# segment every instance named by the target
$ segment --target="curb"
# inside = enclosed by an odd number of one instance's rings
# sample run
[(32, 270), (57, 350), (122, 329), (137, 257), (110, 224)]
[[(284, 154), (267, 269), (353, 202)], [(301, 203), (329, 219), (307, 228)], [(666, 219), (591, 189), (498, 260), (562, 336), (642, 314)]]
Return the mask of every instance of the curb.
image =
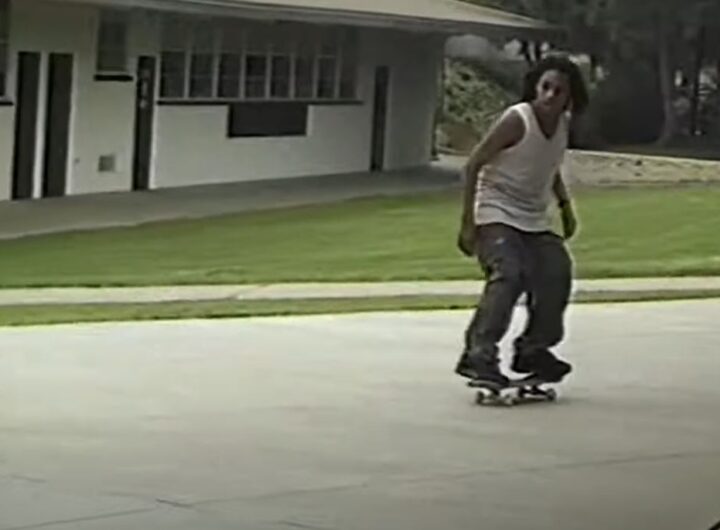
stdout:
[[(241, 285), (93, 288), (53, 288), (0, 290), (0, 307), (36, 306), (45, 305), (132, 304), (213, 302), (247, 302), (281, 300), (360, 299), (414, 297), (479, 297), (483, 288), (483, 281), (440, 281), (436, 282), (338, 283), (308, 283), (257, 285)], [(720, 297), (720, 277), (708, 278), (657, 278), (635, 279), (579, 280), (575, 282), (572, 297), (573, 301), (627, 298), (638, 299)]]

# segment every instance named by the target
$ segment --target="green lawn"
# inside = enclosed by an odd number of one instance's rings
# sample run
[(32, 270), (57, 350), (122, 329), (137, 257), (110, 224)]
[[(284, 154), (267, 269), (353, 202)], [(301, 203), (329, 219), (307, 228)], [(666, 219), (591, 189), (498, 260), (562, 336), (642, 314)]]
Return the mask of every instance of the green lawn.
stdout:
[[(0, 283), (1, 287), (87, 285), (91, 286), (316, 281), (446, 279), (477, 278), (478, 272), (474, 264), (458, 255), (454, 245), (458, 216), (458, 192), (412, 196), (414, 197), (359, 200), (339, 204), (227, 216), (212, 219), (161, 223), (139, 227), (36, 237), (0, 242)], [(720, 187), (701, 186), (666, 189), (596, 190), (583, 192), (577, 197), (583, 232), (572, 244), (580, 277), (603, 277), (720, 274)]]

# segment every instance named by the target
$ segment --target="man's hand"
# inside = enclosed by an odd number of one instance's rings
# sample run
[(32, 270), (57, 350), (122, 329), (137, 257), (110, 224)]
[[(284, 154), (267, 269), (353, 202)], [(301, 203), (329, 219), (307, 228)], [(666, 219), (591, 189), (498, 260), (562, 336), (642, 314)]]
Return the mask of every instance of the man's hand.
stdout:
[(564, 237), (567, 240), (571, 239), (576, 233), (578, 226), (578, 222), (572, 205), (569, 201), (561, 204), (560, 208)]
[(464, 220), (461, 227), (457, 243), (459, 250), (467, 257), (474, 257), (475, 253), (475, 228), (474, 223)]

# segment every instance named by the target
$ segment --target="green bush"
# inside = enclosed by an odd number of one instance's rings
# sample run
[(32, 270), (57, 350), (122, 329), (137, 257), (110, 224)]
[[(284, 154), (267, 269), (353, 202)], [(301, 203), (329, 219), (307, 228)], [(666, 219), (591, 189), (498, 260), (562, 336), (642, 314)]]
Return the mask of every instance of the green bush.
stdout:
[(464, 61), (447, 60), (445, 67), (442, 107), (439, 111), (439, 129), (438, 140), (441, 148), (465, 152), (484, 135), (492, 124), (506, 107), (514, 102), (515, 98), (478, 66)]

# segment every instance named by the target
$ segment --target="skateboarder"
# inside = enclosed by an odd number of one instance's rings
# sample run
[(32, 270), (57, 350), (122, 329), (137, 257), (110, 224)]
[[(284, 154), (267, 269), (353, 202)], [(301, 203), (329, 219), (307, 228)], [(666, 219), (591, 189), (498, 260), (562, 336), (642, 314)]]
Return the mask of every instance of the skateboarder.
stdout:
[(582, 114), (589, 102), (587, 89), (577, 65), (563, 57), (551, 56), (538, 63), (526, 76), (522, 102), (507, 109), (488, 134), (471, 154), (465, 168), (465, 185), (461, 228), (457, 245), (466, 256), (478, 258), (487, 280), (481, 301), (466, 332), (465, 350), (455, 370), (462, 377), (503, 385), (509, 380), (499, 369), (498, 345), (508, 330), (515, 305), (523, 293), (527, 294), (529, 315), (525, 330), (516, 341), (512, 370), (518, 373), (538, 376), (550, 382), (558, 382), (571, 372), (571, 365), (557, 358), (549, 349), (560, 343), (564, 335), (564, 315), (571, 291), (572, 262), (562, 237), (553, 232), (550, 213), (554, 198), (560, 210), (565, 240), (571, 238), (578, 227), (573, 207), (559, 170), (568, 145), (570, 115)]

